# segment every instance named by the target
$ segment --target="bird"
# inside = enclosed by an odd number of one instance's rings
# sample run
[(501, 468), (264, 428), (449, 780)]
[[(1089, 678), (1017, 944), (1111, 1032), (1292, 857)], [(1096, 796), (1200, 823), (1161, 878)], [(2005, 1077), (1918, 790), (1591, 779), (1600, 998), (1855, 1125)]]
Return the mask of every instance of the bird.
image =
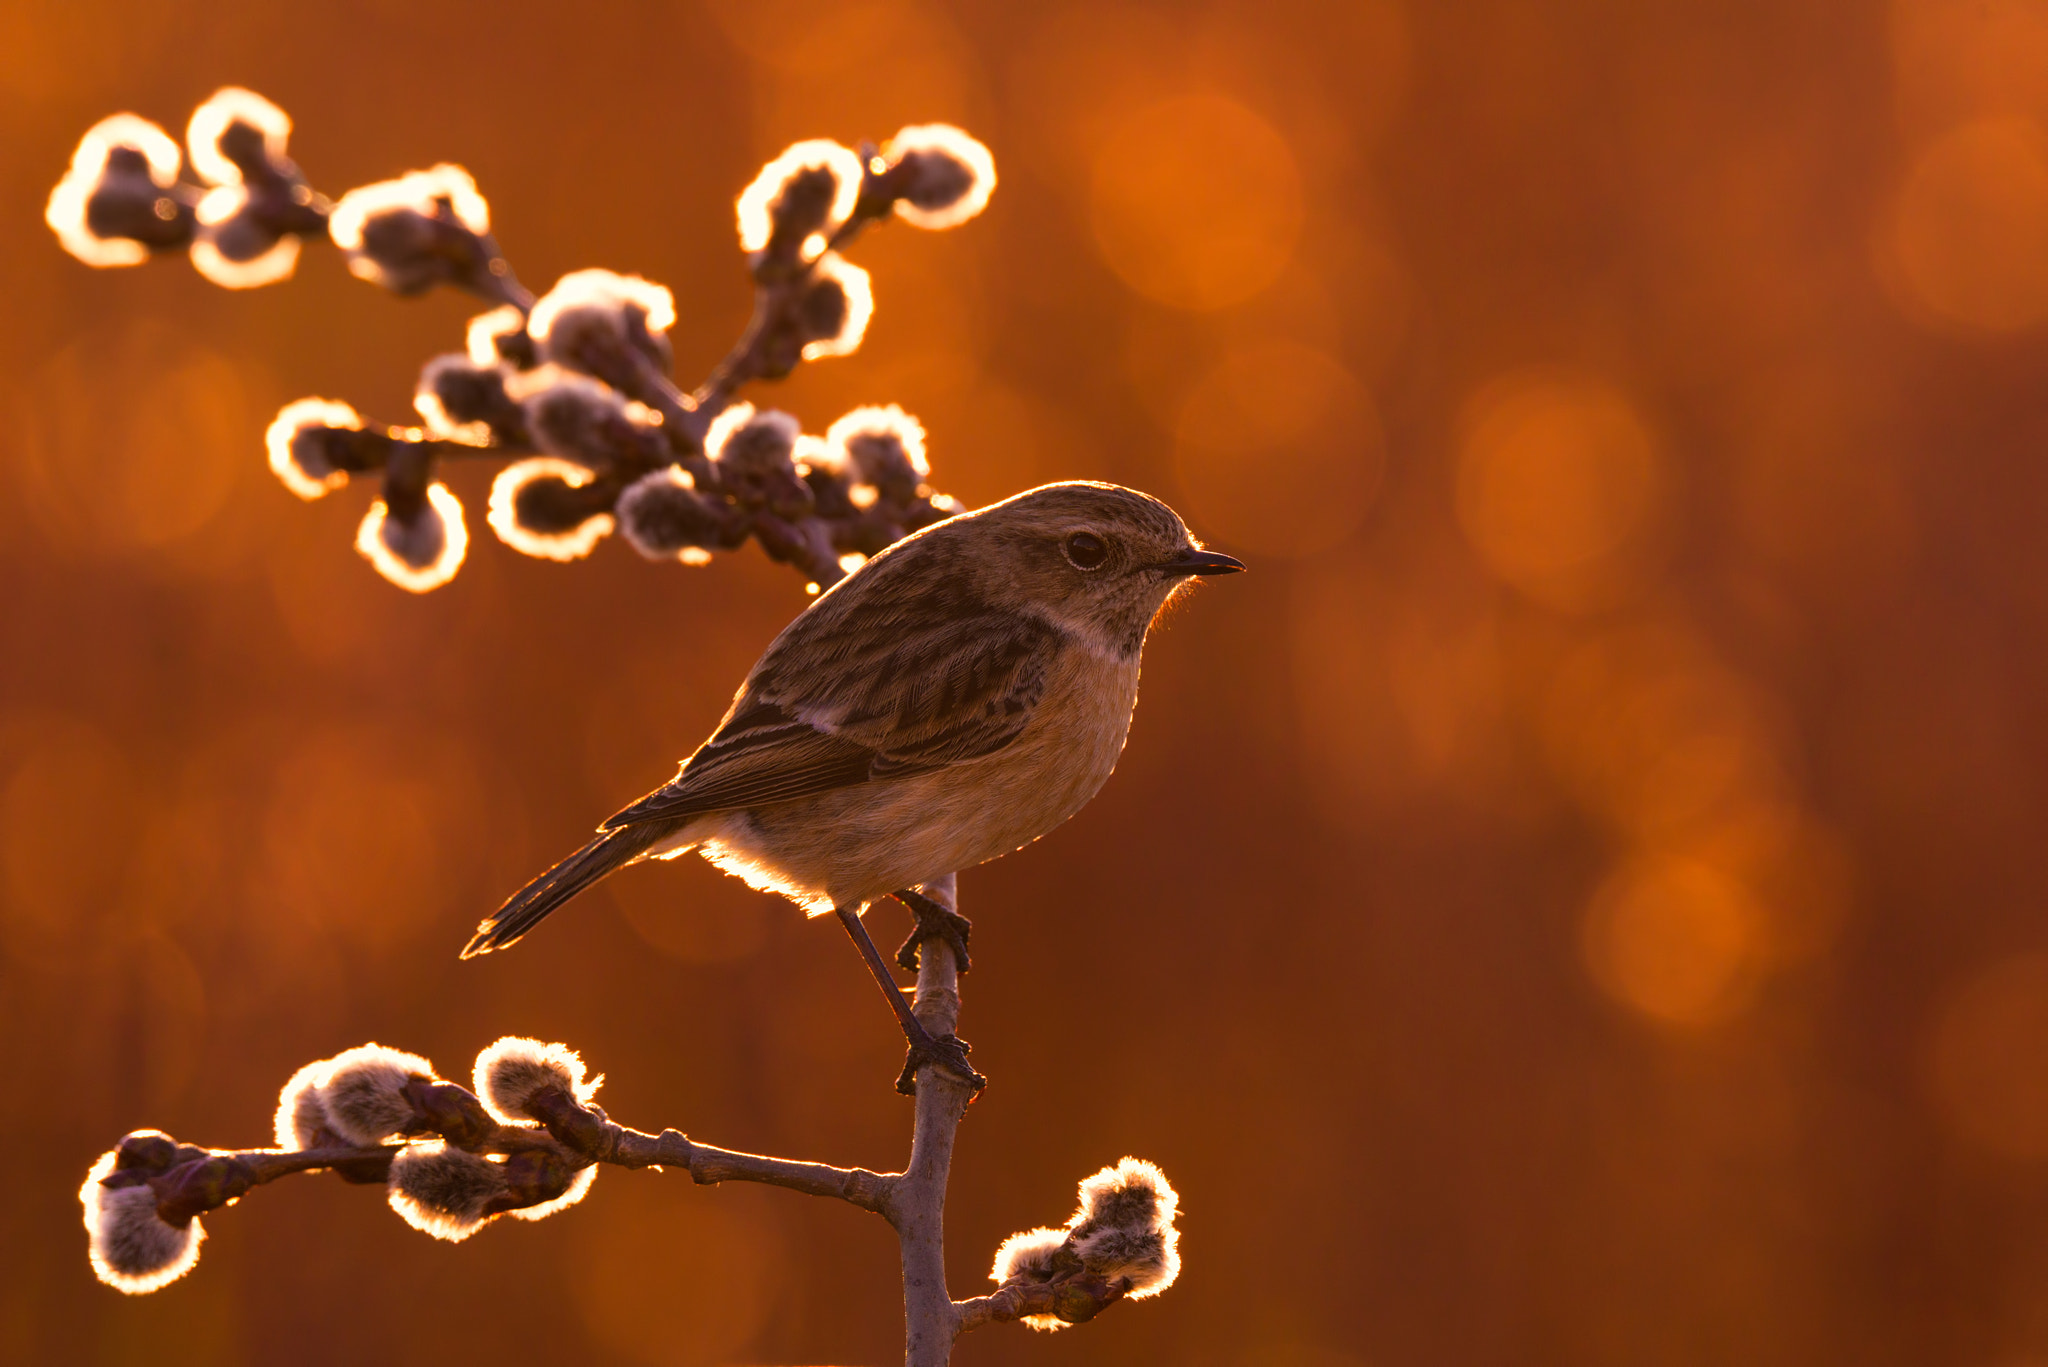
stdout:
[(883, 990), (910, 1044), (899, 1090), (914, 1091), (917, 1067), (929, 1061), (981, 1088), (957, 1037), (933, 1037), (915, 1017), (860, 919), (871, 903), (893, 895), (918, 918), (897, 962), (914, 969), (921, 941), (945, 940), (966, 969), (968, 922), (917, 889), (1031, 843), (1075, 815), (1106, 783), (1124, 747), (1137, 697), (1143, 642), (1164, 607), (1193, 579), (1243, 570), (1241, 560), (1205, 549), (1169, 505), (1137, 490), (1099, 481), (1055, 482), (934, 524), (894, 543), (813, 600), (772, 642), (749, 672), (719, 726), (667, 783), (606, 819), (588, 843), (529, 882), (479, 925), (462, 958), (509, 947), (574, 896), (628, 864), (698, 851), (725, 871), (796, 902), (809, 916), (837, 915)]

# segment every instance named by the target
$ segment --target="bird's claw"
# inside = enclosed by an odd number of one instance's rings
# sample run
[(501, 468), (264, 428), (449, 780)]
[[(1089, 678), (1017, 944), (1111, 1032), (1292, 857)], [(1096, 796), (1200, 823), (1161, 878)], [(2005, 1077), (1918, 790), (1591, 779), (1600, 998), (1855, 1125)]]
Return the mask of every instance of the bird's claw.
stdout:
[(972, 927), (969, 920), (914, 890), (906, 889), (892, 895), (916, 916), (916, 925), (896, 953), (896, 963), (907, 972), (917, 972), (919, 968), (919, 947), (925, 940), (936, 939), (944, 941), (953, 951), (959, 972), (966, 973), (971, 965), (967, 946)]
[(925, 1039), (911, 1041), (904, 1066), (895, 1088), (903, 1095), (916, 1095), (916, 1072), (928, 1065), (934, 1065), (971, 1086), (977, 1094), (987, 1085), (987, 1079), (974, 1070), (967, 1058), (969, 1046), (954, 1034), (934, 1037), (927, 1035)]

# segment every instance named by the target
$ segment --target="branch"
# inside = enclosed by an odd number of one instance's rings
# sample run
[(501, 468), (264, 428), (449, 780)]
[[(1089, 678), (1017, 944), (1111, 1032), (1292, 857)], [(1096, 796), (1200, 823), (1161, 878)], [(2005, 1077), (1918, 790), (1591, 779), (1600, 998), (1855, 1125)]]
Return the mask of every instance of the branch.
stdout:
[[(884, 1213), (898, 1231), (904, 1287), (908, 1367), (944, 1367), (961, 1324), (946, 1285), (943, 1237), (944, 1205), (957, 1129), (976, 1093), (970, 1084), (933, 1064), (917, 1072), (911, 1157), (905, 1172), (896, 1180)], [(951, 947), (936, 938), (921, 945), (914, 1013), (935, 1037), (956, 1034), (960, 1010), (957, 962)], [(957, 881), (952, 875), (919, 889), (950, 912), (957, 912)]]
[(571, 1094), (558, 1088), (538, 1092), (527, 1101), (528, 1109), (558, 1143), (590, 1161), (631, 1169), (675, 1167), (686, 1170), (699, 1186), (729, 1181), (748, 1181), (783, 1187), (811, 1195), (836, 1198), (871, 1212), (881, 1213), (898, 1178), (866, 1170), (752, 1154), (694, 1142), (673, 1127), (655, 1135), (613, 1123), (599, 1107), (579, 1105)]
[(807, 262), (799, 255), (780, 258), (766, 251), (754, 271), (757, 284), (755, 310), (741, 336), (691, 396), (705, 422), (726, 406), (735, 390), (750, 380), (785, 376), (803, 354), (801, 307), (806, 295), (819, 278), (819, 267), (833, 260), (869, 225), (883, 221), (914, 189), (916, 164), (904, 158), (889, 166), (879, 158), (872, 143), (860, 147), (861, 183), (853, 211), (830, 235), (824, 250)]
[[(943, 1209), (957, 1129), (976, 1093), (936, 1063), (919, 1069), (910, 1158), (903, 1173), (887, 1174), (702, 1145), (673, 1127), (654, 1134), (618, 1124), (592, 1101), (599, 1082), (566, 1046), (507, 1036), (480, 1053), (473, 1071), (475, 1090), (439, 1078), (425, 1058), (372, 1044), (300, 1068), (279, 1095), (276, 1149), (215, 1150), (186, 1145), (156, 1131), (133, 1132), (94, 1165), (81, 1189), (93, 1265), (104, 1281), (127, 1292), (152, 1292), (194, 1266), (203, 1234), (198, 1217), (233, 1204), (255, 1188), (293, 1174), (332, 1171), (350, 1183), (383, 1185), (392, 1208), (414, 1227), (443, 1239), (464, 1240), (498, 1217), (542, 1219), (579, 1202), (602, 1167), (685, 1170), (698, 1185), (747, 1180), (835, 1200), (884, 1216), (897, 1232), (903, 1273), (907, 1367), (943, 1367), (960, 1332), (989, 1323), (1018, 1321), (1043, 1330), (1084, 1322), (1117, 1300), (1158, 1294), (1176, 1276), (1175, 1194), (1155, 1167), (1130, 1158), (1083, 1181), (1079, 1208), (1064, 1229), (1039, 1228), (1011, 1237), (995, 1255), (995, 1292), (955, 1303), (946, 1288)], [(932, 1035), (954, 1035), (961, 1014), (957, 962), (950, 944), (933, 938), (921, 946), (914, 1012)], [(955, 879), (947, 877), (919, 890), (948, 911), (957, 909)]]
[(321, 498), (359, 476), (380, 476), (383, 494), (360, 525), (355, 546), (393, 584), (420, 593), (449, 582), (462, 565), (469, 539), (460, 500), (434, 477), (442, 458), (508, 460), (491, 489), (489, 525), (515, 551), (560, 562), (583, 557), (615, 529), (646, 558), (700, 564), (751, 539), (822, 590), (901, 538), (963, 509), (927, 486), (922, 428), (897, 409), (856, 409), (821, 437), (804, 435), (787, 415), (733, 411), (740, 385), (786, 376), (800, 361), (855, 352), (873, 308), (869, 276), (839, 254), (866, 228), (895, 215), (921, 228), (949, 228), (979, 213), (996, 183), (993, 159), (979, 142), (943, 124), (902, 129), (884, 147), (799, 142), (763, 170), (738, 199), (741, 244), (756, 286), (756, 306), (744, 333), (692, 395), (671, 378), (674, 297), (661, 285), (596, 269), (572, 272), (539, 299), (519, 283), (492, 232), (487, 203), (464, 168), (446, 163), (326, 199), (285, 154), (291, 119), (263, 97), (233, 87), (216, 93), (193, 115), (189, 164), (205, 185), (181, 181), (179, 148), (161, 128), (132, 114), (114, 115), (87, 132), (45, 215), (66, 250), (92, 266), (136, 265), (153, 254), (185, 249), (208, 280), (244, 289), (291, 276), (303, 242), (331, 242), (355, 275), (404, 296), (451, 284), (499, 307), (471, 321), (467, 352), (433, 357), (422, 370), (414, 401), (429, 429), (367, 423), (344, 403), (306, 398), (285, 407), (267, 433), (272, 469), (300, 497)]
[(1056, 1282), (1007, 1281), (994, 1293), (954, 1304), (960, 1333), (995, 1322), (1044, 1321), (1035, 1328), (1086, 1322), (1128, 1292), (1128, 1280), (1121, 1278), (1110, 1281), (1082, 1272)]

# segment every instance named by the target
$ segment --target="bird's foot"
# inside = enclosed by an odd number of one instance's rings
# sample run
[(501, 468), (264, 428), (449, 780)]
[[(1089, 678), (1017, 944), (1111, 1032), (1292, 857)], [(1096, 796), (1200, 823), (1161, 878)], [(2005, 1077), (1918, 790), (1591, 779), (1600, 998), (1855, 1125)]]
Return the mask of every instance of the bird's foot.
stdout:
[(916, 925), (896, 953), (896, 963), (907, 972), (916, 972), (919, 968), (919, 947), (925, 940), (936, 939), (944, 941), (953, 951), (959, 972), (964, 973), (970, 968), (968, 944), (971, 927), (969, 920), (913, 889), (905, 889), (892, 895), (916, 916)]
[(922, 1040), (912, 1038), (903, 1069), (895, 1087), (903, 1095), (916, 1095), (916, 1072), (928, 1065), (935, 1065), (969, 1085), (978, 1094), (987, 1084), (987, 1079), (974, 1070), (967, 1058), (969, 1046), (953, 1034), (935, 1037), (926, 1033)]

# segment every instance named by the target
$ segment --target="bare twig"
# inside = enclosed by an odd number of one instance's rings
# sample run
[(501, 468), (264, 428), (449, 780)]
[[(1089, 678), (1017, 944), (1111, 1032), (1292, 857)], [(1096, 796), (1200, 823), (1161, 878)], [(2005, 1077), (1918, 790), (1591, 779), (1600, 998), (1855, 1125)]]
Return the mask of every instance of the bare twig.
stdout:
[[(898, 1232), (903, 1273), (907, 1367), (942, 1367), (961, 1326), (946, 1284), (943, 1234), (944, 1206), (957, 1128), (975, 1094), (971, 1085), (933, 1064), (918, 1071), (910, 1164), (892, 1187), (884, 1213)], [(960, 1010), (956, 962), (952, 949), (937, 939), (922, 945), (914, 1014), (938, 1038), (956, 1033)], [(957, 911), (956, 879), (949, 877), (919, 889), (950, 911)]]

